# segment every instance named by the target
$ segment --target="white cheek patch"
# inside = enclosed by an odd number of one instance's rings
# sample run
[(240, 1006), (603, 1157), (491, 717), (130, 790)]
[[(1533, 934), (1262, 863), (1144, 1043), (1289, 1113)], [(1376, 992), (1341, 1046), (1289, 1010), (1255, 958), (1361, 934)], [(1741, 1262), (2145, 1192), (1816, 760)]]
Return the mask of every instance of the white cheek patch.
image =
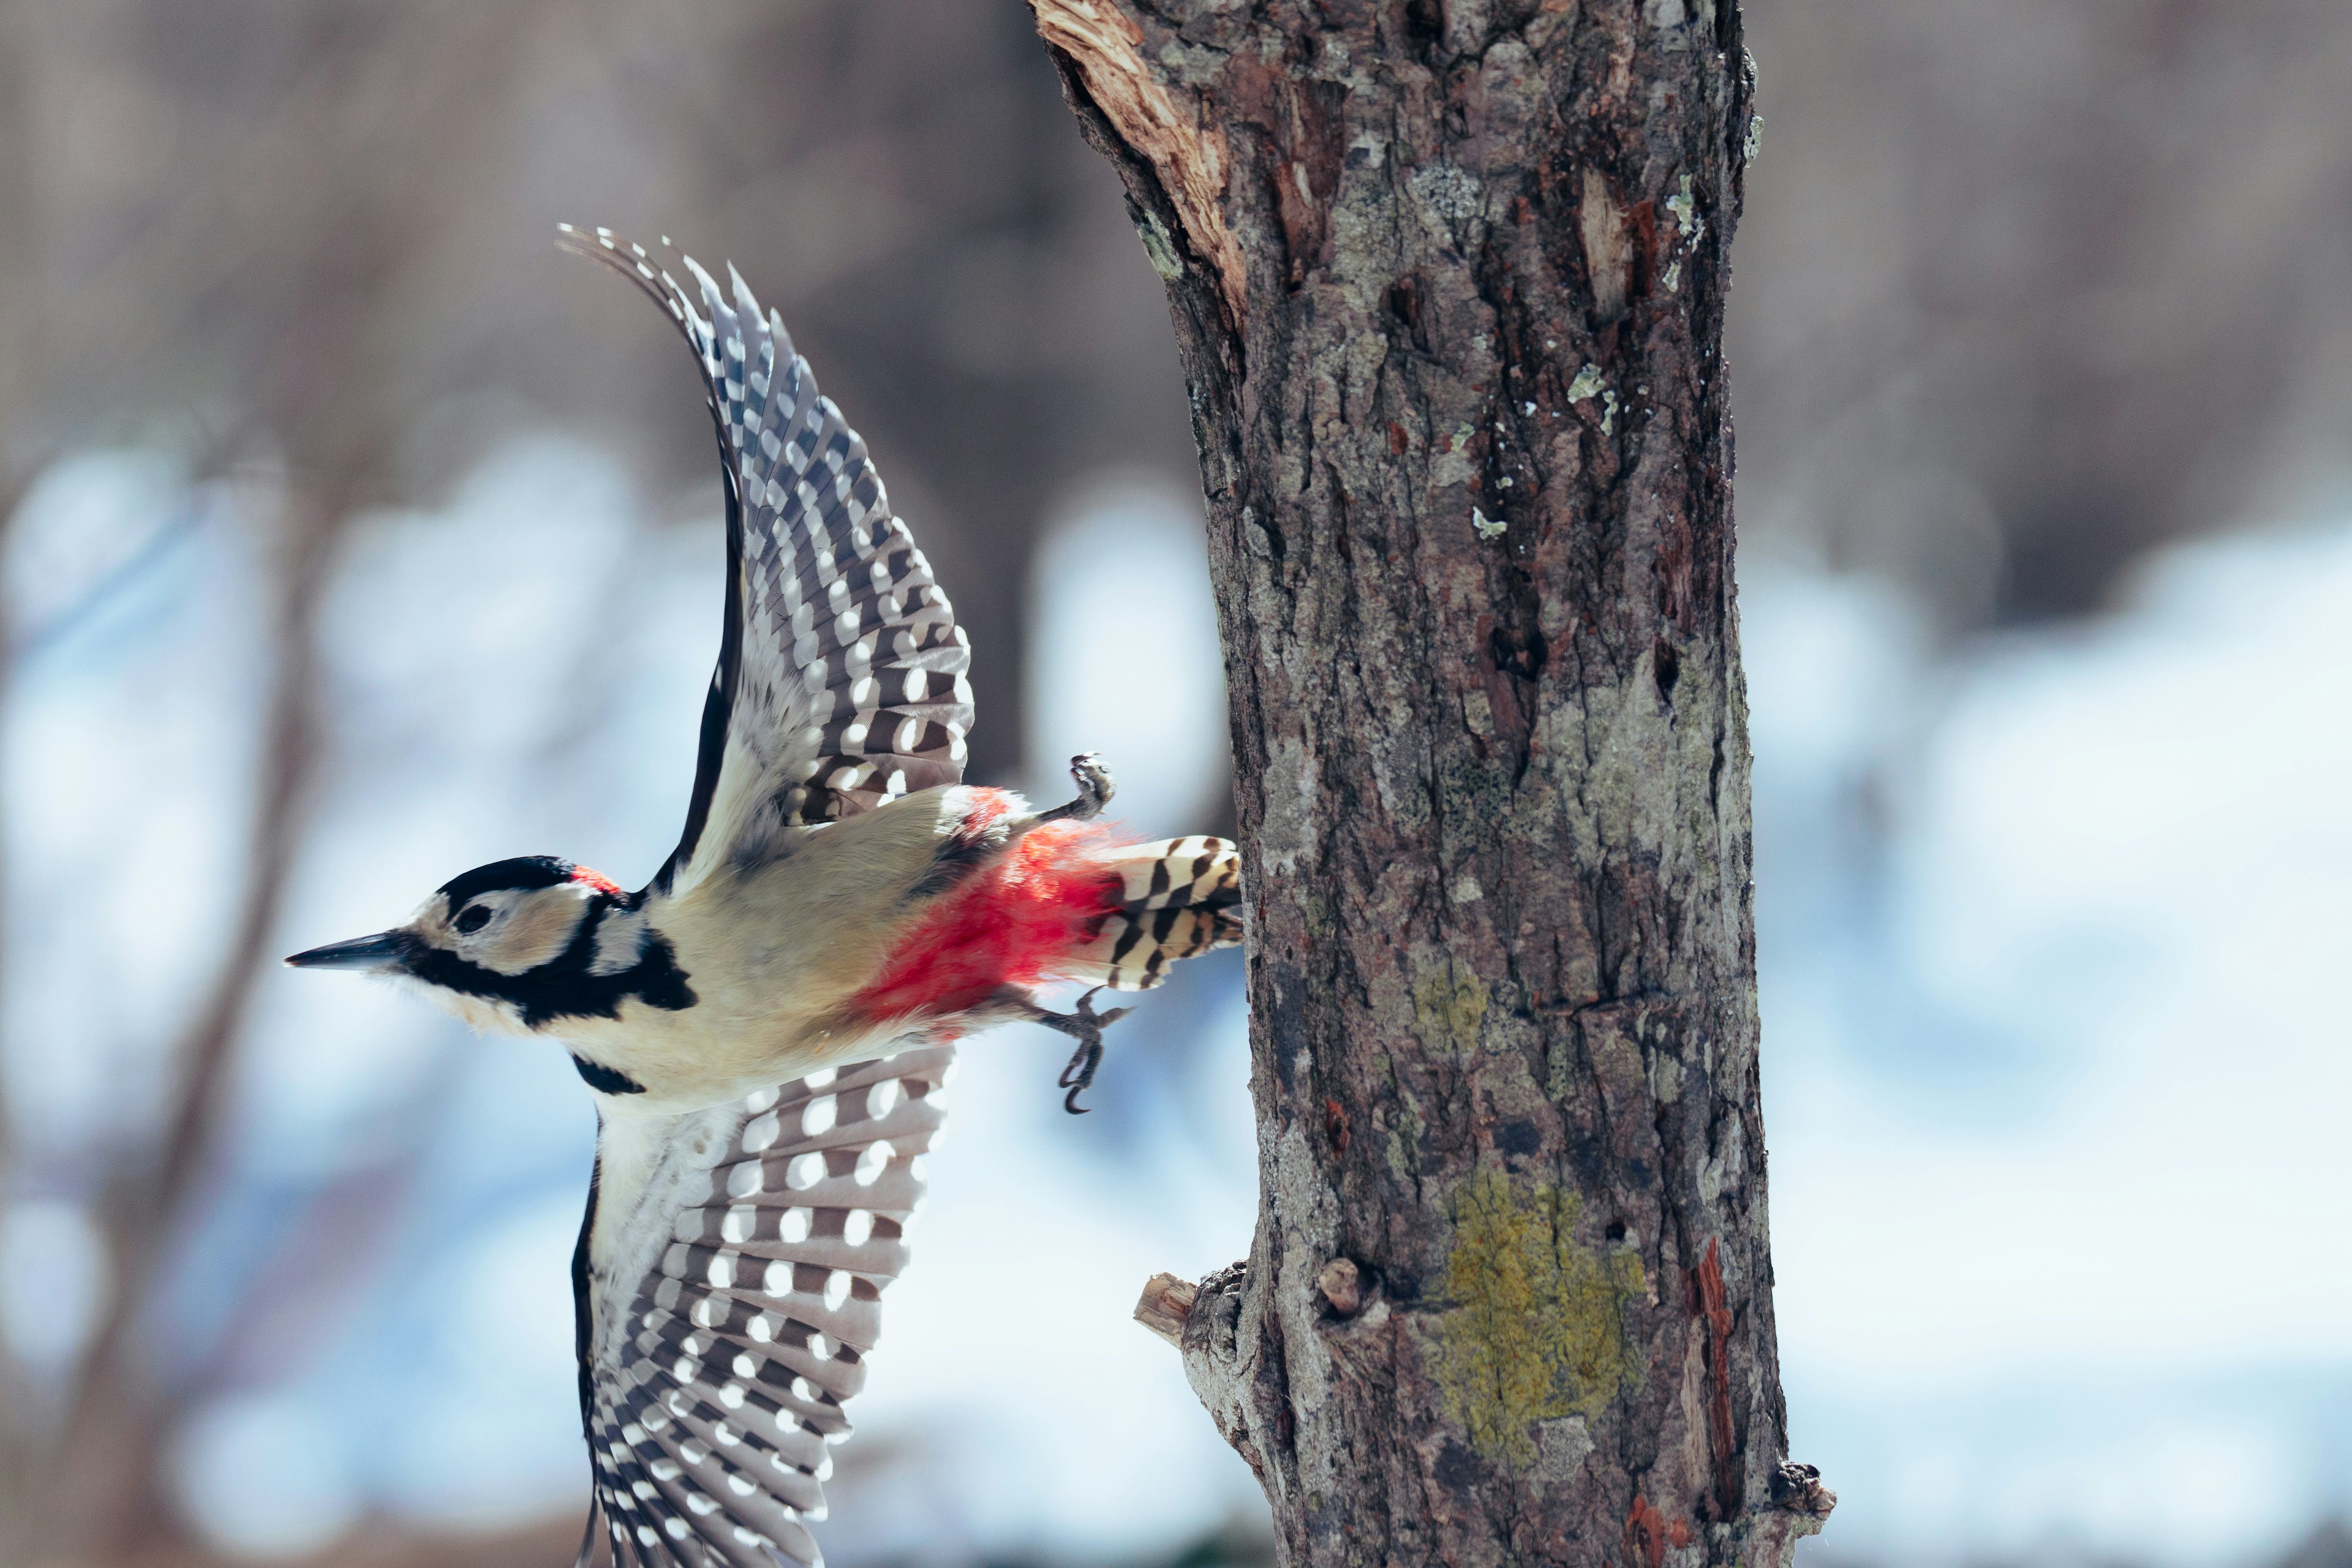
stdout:
[(613, 911), (603, 920), (596, 931), (594, 955), (589, 970), (593, 975), (606, 976), (625, 972), (637, 964), (643, 951), (646, 921), (645, 914)]
[(594, 890), (572, 883), (528, 893), (517, 900), (506, 914), (474, 942), (460, 939), (459, 952), (481, 967), (506, 975), (520, 974), (555, 959), (571, 944)]

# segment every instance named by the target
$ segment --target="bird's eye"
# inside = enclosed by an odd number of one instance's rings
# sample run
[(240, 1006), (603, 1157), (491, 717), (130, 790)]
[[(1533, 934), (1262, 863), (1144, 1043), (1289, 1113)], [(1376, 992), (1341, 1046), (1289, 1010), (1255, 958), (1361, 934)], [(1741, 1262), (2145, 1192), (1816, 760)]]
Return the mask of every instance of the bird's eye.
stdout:
[(459, 914), (455, 922), (456, 928), (460, 933), (470, 934), (478, 931), (488, 924), (491, 917), (490, 910), (479, 905), (472, 905)]

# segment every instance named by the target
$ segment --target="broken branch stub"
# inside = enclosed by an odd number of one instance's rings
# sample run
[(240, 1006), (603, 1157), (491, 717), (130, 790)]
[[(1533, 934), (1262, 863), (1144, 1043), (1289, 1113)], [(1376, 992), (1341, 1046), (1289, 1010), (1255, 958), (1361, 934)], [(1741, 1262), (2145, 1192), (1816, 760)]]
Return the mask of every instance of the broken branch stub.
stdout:
[(1193, 251), (1203, 259), (1236, 328), (1245, 318), (1246, 273), (1223, 212), (1228, 164), (1226, 139), (1218, 128), (1182, 110), (1146, 66), (1138, 49), (1143, 37), (1139, 27), (1108, 0), (1030, 0), (1040, 36), (1067, 64), (1088, 98), (1128, 149), (1148, 161)]
[(1173, 1346), (1181, 1347), (1184, 1326), (1197, 1295), (1197, 1287), (1168, 1272), (1154, 1275), (1146, 1284), (1133, 1313), (1135, 1321)]

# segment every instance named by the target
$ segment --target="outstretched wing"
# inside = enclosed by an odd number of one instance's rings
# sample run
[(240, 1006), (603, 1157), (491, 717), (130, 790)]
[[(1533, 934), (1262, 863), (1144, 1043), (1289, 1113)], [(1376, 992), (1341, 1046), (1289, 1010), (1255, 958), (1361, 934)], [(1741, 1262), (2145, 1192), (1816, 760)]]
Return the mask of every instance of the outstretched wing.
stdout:
[(861, 1387), (878, 1326), (879, 1291), (906, 1264), (905, 1226), (923, 1191), (922, 1159), (940, 1123), (953, 1048), (937, 1046), (816, 1075), (736, 1103), (673, 1120), (609, 1121), (599, 1142), (600, 1186), (580, 1258), (583, 1420), (594, 1469), (594, 1502), (582, 1564), (604, 1534), (618, 1568), (766, 1568), (822, 1561), (803, 1521), (822, 1518), (830, 1447), (849, 1435), (842, 1405)]
[(968, 642), (904, 522), (895, 517), (865, 447), (795, 351), (779, 315), (764, 311), (731, 266), (732, 303), (691, 258), (678, 260), (697, 286), (700, 302), (646, 249), (599, 228), (591, 236), (563, 225), (562, 244), (617, 271), (667, 308), (694, 352), (706, 384), (725, 475), (730, 567), (722, 649), (704, 713), (697, 778), (683, 837), (656, 884), (680, 892), (726, 860), (755, 861), (785, 848), (793, 830), (866, 809), (903, 793), (961, 780), (971, 713)]

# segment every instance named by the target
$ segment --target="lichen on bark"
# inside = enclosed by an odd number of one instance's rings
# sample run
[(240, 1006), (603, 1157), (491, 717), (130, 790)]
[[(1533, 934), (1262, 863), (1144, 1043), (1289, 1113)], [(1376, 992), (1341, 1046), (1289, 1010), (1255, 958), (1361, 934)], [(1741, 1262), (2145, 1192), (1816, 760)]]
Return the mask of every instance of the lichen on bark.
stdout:
[(1641, 1260), (1632, 1247), (1588, 1247), (1575, 1239), (1582, 1198), (1545, 1182), (1522, 1188), (1496, 1171), (1484, 1170), (1455, 1190), (1454, 1238), (1442, 1287), (1447, 1311), (1436, 1321), (1437, 1373), (1450, 1410), (1477, 1449), (1523, 1469), (1537, 1460), (1534, 1426), (1540, 1420), (1576, 1415), (1591, 1419), (1638, 1377), (1638, 1359), (1625, 1333), (1624, 1307), (1645, 1290)]
[(1455, 964), (1448, 954), (1438, 953), (1423, 959), (1413, 984), (1412, 999), (1414, 1020), (1421, 1038), (1426, 1046), (1464, 1053), (1476, 1050), (1480, 1041), (1480, 1029), (1489, 1004), (1489, 991), (1474, 969)]

